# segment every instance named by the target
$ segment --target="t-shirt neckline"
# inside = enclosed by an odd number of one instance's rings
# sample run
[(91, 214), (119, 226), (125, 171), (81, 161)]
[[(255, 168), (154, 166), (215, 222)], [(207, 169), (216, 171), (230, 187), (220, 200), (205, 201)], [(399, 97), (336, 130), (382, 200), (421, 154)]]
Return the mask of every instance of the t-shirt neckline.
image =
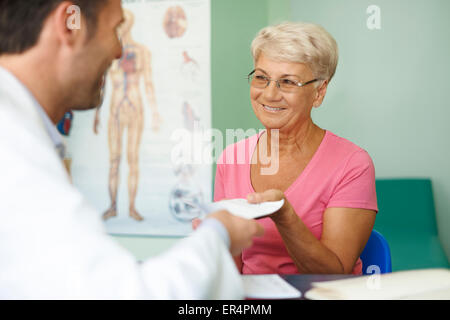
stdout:
[[(285, 195), (289, 194), (292, 189), (301, 181), (303, 176), (304, 176), (310, 171), (314, 164), (317, 160), (322, 152), (322, 150), (327, 141), (329, 136), (332, 133), (325, 129), (325, 134), (319, 146), (303, 171), (299, 175), (296, 179), (284, 192)], [(253, 150), (250, 155), (250, 158), (247, 165), (247, 174), (246, 172), (247, 181), (249, 188), (251, 194), (256, 192), (253, 187), (251, 180), (251, 164), (256, 147), (260, 138), (267, 130), (263, 130), (256, 137), (254, 145), (248, 147), (253, 148)]]

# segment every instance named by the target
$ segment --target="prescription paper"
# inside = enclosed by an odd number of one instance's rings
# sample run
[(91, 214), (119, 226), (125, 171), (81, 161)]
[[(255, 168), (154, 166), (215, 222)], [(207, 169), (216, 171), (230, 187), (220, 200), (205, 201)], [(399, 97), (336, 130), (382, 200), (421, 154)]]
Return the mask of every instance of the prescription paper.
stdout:
[(244, 218), (249, 219), (255, 219), (264, 217), (269, 215), (279, 210), (284, 204), (284, 200), (265, 202), (256, 204), (252, 204), (248, 203), (246, 199), (231, 199), (229, 200), (224, 200), (212, 203), (204, 204), (202, 206), (203, 211), (207, 214), (219, 210), (227, 210), (234, 215)]
[(264, 299), (292, 299), (301, 297), (301, 292), (295, 288), (283, 279), (277, 274), (267, 274), (263, 275), (242, 275), (244, 286), (245, 295), (247, 298)]

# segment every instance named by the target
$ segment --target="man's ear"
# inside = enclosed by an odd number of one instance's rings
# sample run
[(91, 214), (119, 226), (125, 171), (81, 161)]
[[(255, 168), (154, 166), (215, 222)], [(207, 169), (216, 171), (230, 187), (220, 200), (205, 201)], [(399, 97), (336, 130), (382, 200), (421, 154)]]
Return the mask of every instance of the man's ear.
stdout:
[(327, 92), (328, 80), (323, 80), (323, 81), (317, 89), (315, 99), (313, 103), (313, 107), (316, 108), (320, 106)]
[(54, 10), (50, 18), (52, 21), (52, 26), (61, 44), (67, 46), (72, 47), (84, 40), (84, 35), (81, 29), (85, 29), (85, 22), (82, 16), (80, 8), (69, 1), (64, 1), (57, 6)]

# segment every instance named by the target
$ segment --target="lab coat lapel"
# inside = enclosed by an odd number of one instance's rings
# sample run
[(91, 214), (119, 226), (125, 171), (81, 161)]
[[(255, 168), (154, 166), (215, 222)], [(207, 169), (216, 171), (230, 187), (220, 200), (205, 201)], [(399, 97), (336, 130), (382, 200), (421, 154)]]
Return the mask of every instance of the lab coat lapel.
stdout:
[(0, 68), (0, 104), (2, 108), (2, 112), (6, 112), (11, 117), (11, 121), (5, 124), (13, 126), (21, 125), (21, 130), (27, 131), (38, 139), (42, 143), (53, 149), (54, 149), (50, 136), (48, 135), (43, 121), (37, 109), (36, 102), (29, 91), (14, 76), (4, 69)]

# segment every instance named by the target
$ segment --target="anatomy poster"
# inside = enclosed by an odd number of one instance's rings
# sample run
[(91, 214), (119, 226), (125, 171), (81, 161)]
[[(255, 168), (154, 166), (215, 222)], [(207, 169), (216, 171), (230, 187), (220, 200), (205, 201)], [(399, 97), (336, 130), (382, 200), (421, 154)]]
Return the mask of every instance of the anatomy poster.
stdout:
[[(212, 164), (207, 161), (178, 161), (187, 157), (185, 148), (178, 148), (181, 142), (186, 148), (186, 139), (182, 143), (179, 138), (195, 137), (211, 127), (210, 64), (210, 0), (153, 1), (149, 0), (123, 1), (125, 21), (118, 31), (122, 42), (123, 52), (121, 59), (115, 61), (108, 72), (105, 84), (103, 105), (96, 110), (75, 113), (71, 133), (67, 140), (69, 155), (72, 160), (71, 172), (73, 183), (99, 212), (110, 234), (173, 236), (187, 235), (191, 230), (191, 219), (199, 215), (198, 204), (211, 200)], [(198, 152), (202, 153), (202, 140)]]

